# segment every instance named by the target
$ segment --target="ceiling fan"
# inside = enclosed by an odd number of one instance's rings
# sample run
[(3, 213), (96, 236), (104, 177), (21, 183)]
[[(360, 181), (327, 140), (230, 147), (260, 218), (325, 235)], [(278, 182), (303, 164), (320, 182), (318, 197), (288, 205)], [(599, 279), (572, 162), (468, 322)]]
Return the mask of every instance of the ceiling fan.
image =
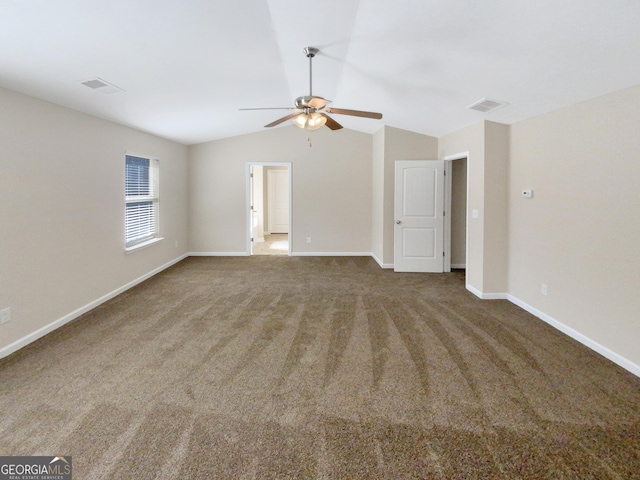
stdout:
[(313, 95), (312, 86), (312, 60), (319, 51), (316, 47), (307, 47), (302, 50), (309, 59), (309, 95), (296, 98), (294, 107), (252, 108), (244, 108), (239, 110), (264, 110), (277, 109), (296, 110), (295, 112), (278, 119), (264, 126), (267, 127), (273, 127), (291, 119), (296, 126), (310, 130), (315, 130), (325, 125), (332, 130), (337, 130), (343, 128), (339, 123), (327, 115), (326, 113), (346, 115), (376, 119), (381, 119), (383, 114), (372, 112), (328, 107), (326, 106), (332, 102), (322, 97)]

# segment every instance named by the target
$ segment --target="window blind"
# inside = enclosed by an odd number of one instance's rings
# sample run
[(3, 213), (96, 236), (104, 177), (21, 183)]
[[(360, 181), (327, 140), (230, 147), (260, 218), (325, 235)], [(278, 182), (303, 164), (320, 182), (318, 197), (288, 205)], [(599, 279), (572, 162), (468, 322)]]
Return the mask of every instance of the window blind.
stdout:
[(125, 243), (127, 248), (157, 237), (159, 232), (158, 217), (158, 160), (130, 155), (125, 155)]

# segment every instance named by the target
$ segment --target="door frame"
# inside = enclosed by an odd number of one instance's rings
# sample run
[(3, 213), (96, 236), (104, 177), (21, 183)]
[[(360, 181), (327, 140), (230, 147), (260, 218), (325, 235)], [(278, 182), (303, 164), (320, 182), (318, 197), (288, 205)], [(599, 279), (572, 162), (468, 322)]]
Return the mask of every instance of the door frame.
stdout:
[(451, 272), (451, 227), (452, 195), (452, 170), (453, 172), (452, 161), (458, 160), (467, 159), (466, 192), (466, 201), (465, 214), (466, 218), (465, 227), (465, 264), (468, 269), (469, 235), (469, 178), (469, 152), (463, 152), (443, 157), (445, 165), (445, 173), (444, 204), (445, 208), (444, 231), (444, 249), (445, 253), (444, 262), (444, 272)]
[(292, 162), (246, 162), (245, 166), (246, 174), (246, 234), (246, 252), (249, 257), (252, 252), (252, 242), (251, 242), (253, 231), (251, 219), (251, 167), (255, 165), (266, 167), (272, 166), (287, 167), (288, 177), (289, 210), (288, 213), (289, 220), (288, 249), (288, 255), (292, 256), (293, 232), (292, 214), (293, 210), (292, 167)]

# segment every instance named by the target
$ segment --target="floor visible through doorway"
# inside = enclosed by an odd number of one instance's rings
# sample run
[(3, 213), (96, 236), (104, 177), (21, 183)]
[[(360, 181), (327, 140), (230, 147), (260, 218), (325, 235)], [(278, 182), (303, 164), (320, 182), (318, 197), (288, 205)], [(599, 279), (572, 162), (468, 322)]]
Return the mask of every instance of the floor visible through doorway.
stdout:
[(288, 245), (288, 234), (269, 234), (265, 236), (265, 241), (254, 243), (253, 248), (253, 255), (288, 255), (289, 246)]

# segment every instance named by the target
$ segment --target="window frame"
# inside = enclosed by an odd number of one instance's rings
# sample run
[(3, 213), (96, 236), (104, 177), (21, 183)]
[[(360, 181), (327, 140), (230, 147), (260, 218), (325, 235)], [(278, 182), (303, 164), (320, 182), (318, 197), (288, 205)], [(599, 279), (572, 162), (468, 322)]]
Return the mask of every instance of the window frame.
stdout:
[[(127, 151), (125, 152), (124, 173), (124, 239), (125, 253), (130, 253), (163, 240), (160, 234), (160, 185), (159, 178), (160, 162), (158, 158), (144, 154)], [(129, 210), (130, 205), (151, 202), (151, 207), (148, 211), (148, 218), (138, 222), (137, 228), (143, 230), (148, 227), (145, 223), (151, 224), (148, 234), (128, 237), (127, 233), (134, 221), (129, 218), (130, 214), (137, 214)], [(128, 158), (137, 158), (149, 161), (147, 181), (130, 182), (128, 163)], [(127, 195), (127, 189), (145, 189), (149, 190), (143, 194)]]

